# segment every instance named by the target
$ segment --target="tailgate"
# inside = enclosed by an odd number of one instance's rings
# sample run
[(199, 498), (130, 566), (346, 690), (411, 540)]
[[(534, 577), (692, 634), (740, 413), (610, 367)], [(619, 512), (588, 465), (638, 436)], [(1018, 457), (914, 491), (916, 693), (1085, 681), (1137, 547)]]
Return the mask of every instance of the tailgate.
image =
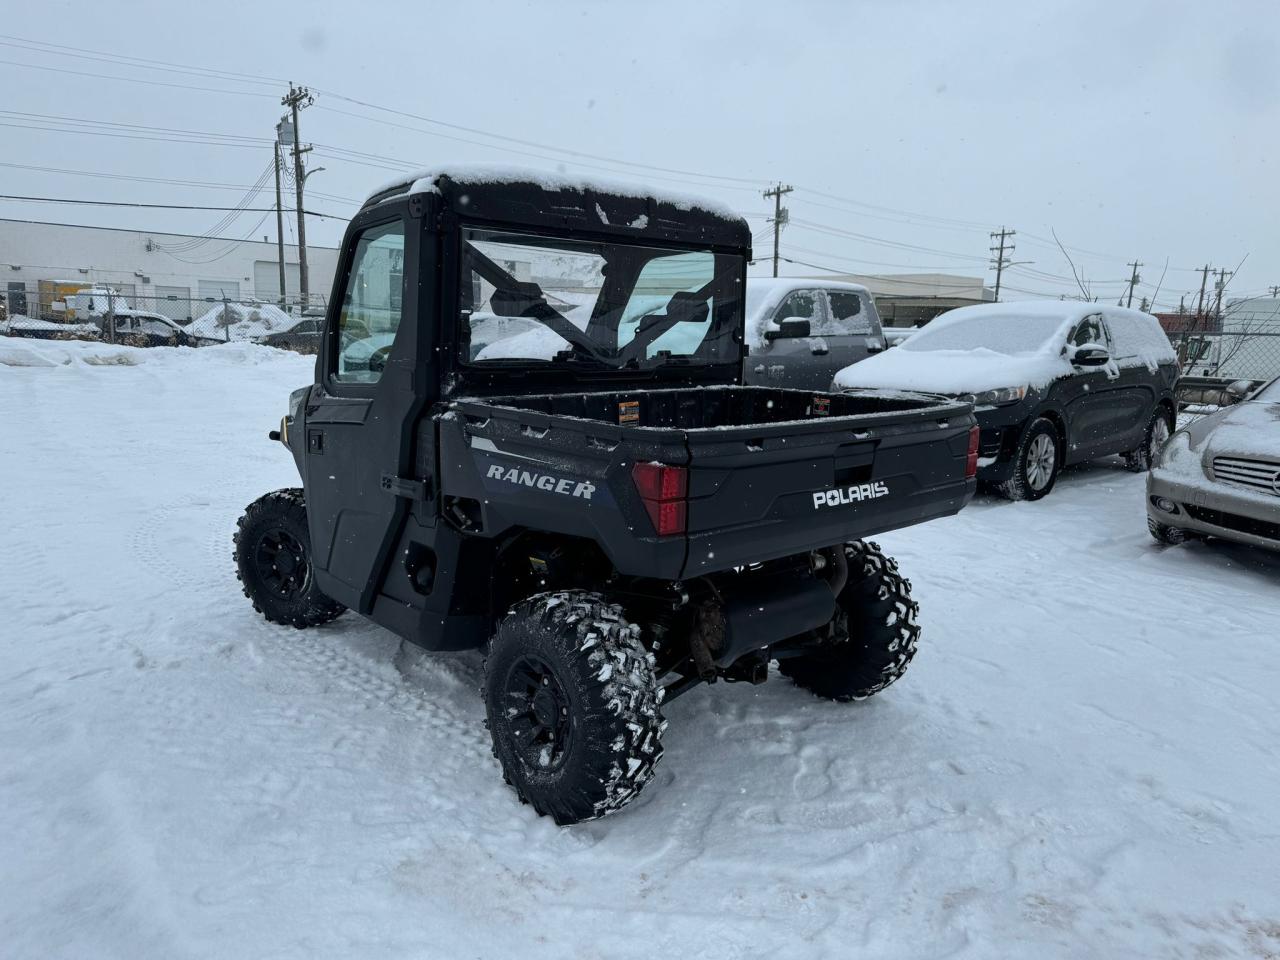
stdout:
[(900, 412), (738, 427), (687, 431), (689, 461), (688, 552), (683, 576), (690, 577), (863, 538), (959, 511), (974, 494), (975, 481), (964, 478), (969, 431), (976, 422), (968, 405), (943, 402), (936, 407)]

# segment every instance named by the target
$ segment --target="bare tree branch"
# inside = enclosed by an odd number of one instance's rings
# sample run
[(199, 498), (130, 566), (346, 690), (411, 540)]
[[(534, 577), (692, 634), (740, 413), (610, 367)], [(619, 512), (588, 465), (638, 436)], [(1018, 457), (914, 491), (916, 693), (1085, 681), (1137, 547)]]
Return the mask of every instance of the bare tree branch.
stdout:
[(1050, 231), (1061, 252), (1066, 259), (1070, 267), (1076, 282), (1085, 300), (1092, 300), (1090, 292), (1082, 281), (1073, 261), (1058, 237), (1054, 228), (1050, 225)]

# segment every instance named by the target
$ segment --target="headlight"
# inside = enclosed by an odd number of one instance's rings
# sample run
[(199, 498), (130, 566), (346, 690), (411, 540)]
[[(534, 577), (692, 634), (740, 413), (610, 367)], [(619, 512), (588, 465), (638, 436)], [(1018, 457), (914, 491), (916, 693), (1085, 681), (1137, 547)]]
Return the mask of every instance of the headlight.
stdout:
[(1015, 403), (1024, 398), (1028, 390), (1026, 386), (993, 389), (973, 394), (962, 395), (960, 399), (971, 403), (976, 407), (1000, 406)]
[(296, 419), (301, 408), (311, 388), (307, 386), (292, 391), (289, 397), (288, 412), (289, 419)]

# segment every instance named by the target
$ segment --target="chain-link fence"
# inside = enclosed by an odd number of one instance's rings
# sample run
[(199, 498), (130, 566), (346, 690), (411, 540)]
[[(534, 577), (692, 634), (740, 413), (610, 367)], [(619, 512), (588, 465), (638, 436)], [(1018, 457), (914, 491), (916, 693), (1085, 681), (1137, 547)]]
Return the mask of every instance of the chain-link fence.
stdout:
[(21, 337), (45, 339), (83, 339), (146, 346), (177, 345), (198, 346), (237, 341), (256, 341), (306, 352), (316, 352), (324, 306), (318, 301), (304, 312), (299, 303), (281, 305), (250, 299), (176, 297), (172, 295), (129, 297), (111, 288), (87, 288), (42, 305), (7, 295), (5, 316), (0, 318), (0, 333)]
[(1177, 351), (1182, 373), (1178, 394), (1180, 427), (1235, 401), (1246, 390), (1245, 381), (1251, 390), (1280, 374), (1280, 331), (1240, 329), (1209, 332), (1188, 331), (1172, 335), (1171, 339)]

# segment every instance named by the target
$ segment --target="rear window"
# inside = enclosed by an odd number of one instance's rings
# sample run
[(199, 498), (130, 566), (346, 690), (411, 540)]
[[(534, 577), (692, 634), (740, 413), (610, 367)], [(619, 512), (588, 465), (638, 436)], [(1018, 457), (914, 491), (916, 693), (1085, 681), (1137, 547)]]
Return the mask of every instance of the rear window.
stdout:
[(948, 320), (941, 318), (914, 335), (897, 348), (908, 352), (922, 352), (948, 350), (964, 351), (980, 348), (1012, 356), (1040, 352), (1047, 346), (1060, 343), (1064, 321), (1062, 317), (1048, 316), (997, 314)]

